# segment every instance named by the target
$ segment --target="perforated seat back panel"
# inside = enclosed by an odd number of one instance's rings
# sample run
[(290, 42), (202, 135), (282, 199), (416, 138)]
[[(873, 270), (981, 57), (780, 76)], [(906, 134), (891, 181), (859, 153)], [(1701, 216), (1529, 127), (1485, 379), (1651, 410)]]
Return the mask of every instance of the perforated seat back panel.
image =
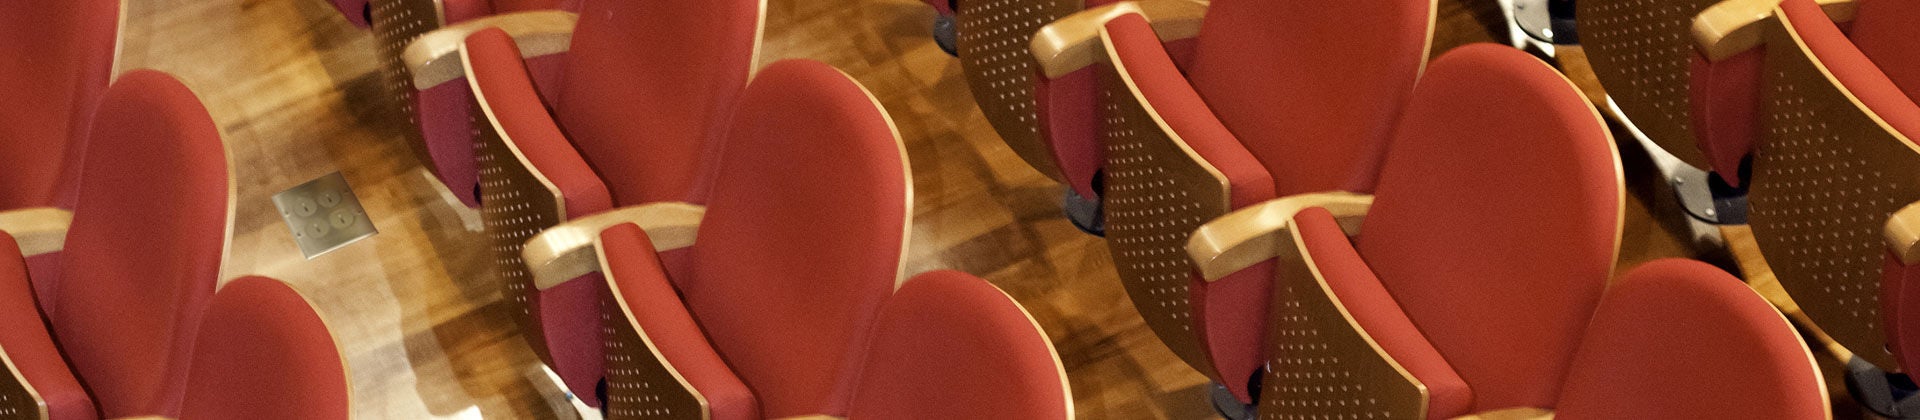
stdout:
[(7, 358), (4, 349), (0, 349), (0, 365), (4, 365), (6, 376), (0, 376), (0, 418), (9, 419), (47, 419), (47, 410), (25, 379), (16, 369), (11, 360)]
[(1689, 97), (1690, 65), (1696, 53), (1691, 30), (1692, 19), (1703, 9), (1714, 4), (1717, 0), (1581, 0), (1577, 11), (1579, 30), (1582, 43), (1597, 77), (1624, 114), (1655, 143), (1690, 165), (1703, 168), (1708, 167), (1708, 160), (1695, 144)]
[(1175, 139), (1169, 137), (1140, 103), (1121, 77), (1102, 77), (1102, 90), (1099, 95), (1107, 158), (1105, 210), (1108, 242), (1120, 280), (1146, 323), (1169, 348), (1196, 370), (1213, 372), (1196, 330), (1189, 289), (1197, 273), (1184, 249), (1190, 235), (1197, 227), (1228, 212), (1227, 180), (1213, 173)]
[(1413, 377), (1402, 370), (1363, 334), (1360, 327), (1342, 313), (1325, 284), (1308, 267), (1296, 248), (1283, 255), (1274, 292), (1269, 334), (1267, 370), (1263, 378), (1258, 411), (1260, 418), (1268, 420), (1347, 419), (1425, 419), (1427, 392)]
[(983, 114), (1008, 145), (1033, 168), (1056, 179), (1062, 179), (1051, 152), (1040, 135), (1034, 92), (1035, 63), (1029, 48), (1032, 35), (1043, 26), (1082, 9), (1083, 3), (1078, 0), (967, 0), (960, 2), (957, 14), (957, 49), (968, 85)]
[[(526, 240), (565, 219), (558, 206), (557, 193), (547, 189), (530, 169), (523, 165), (499, 134), (489, 124), (483, 115), (475, 115), (473, 135), (477, 142), (477, 157), (481, 175), (482, 217), (493, 255), (494, 273), (503, 286), (505, 297), (510, 303), (512, 316), (543, 361), (552, 364), (552, 356), (542, 343), (546, 343), (541, 326), (533, 317), (534, 295), (538, 292), (521, 256)], [(476, 108), (475, 113), (484, 112)]]
[[(417, 92), (412, 82), (412, 77), (401, 57), (408, 44), (420, 36), (444, 25), (436, 0), (372, 0), (371, 11), (373, 32), (379, 45), (383, 68), (382, 73), (387, 112), (382, 114), (395, 119), (391, 122), (410, 128), (400, 130), (407, 138), (406, 142), (418, 156), (424, 158), (430, 156), (421, 133), (417, 128), (420, 122), (416, 102)], [(429, 169), (439, 171), (436, 165), (427, 165)]]
[(1754, 155), (1750, 221), (1761, 252), (1786, 290), (1809, 318), (1833, 339), (1857, 355), (1886, 369), (1896, 367), (1887, 349), (1878, 304), (1881, 262), (1884, 255), (1881, 229), (1890, 214), (1920, 197), (1920, 152), (1879, 123), (1827, 78), (1805, 52), (1786, 49), (1798, 42), (1772, 22), (1767, 35), (1771, 52), (1766, 59), (1763, 131)]
[[(663, 358), (634, 326), (638, 323), (627, 312), (626, 306), (615, 293), (605, 293), (606, 299), (601, 310), (606, 356), (606, 411), (609, 418), (644, 419), (702, 419), (706, 413), (703, 401), (690, 387), (677, 378), (675, 373), (661, 362)], [(614, 284), (610, 276), (605, 284)]]

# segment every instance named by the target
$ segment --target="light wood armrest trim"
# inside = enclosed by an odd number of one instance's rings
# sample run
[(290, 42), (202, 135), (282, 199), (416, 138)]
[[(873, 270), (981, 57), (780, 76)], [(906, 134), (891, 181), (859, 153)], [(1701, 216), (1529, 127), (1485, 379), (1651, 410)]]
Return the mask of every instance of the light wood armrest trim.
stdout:
[(1903, 207), (1891, 214), (1883, 229), (1883, 233), (1888, 249), (1898, 257), (1904, 265), (1913, 265), (1920, 262), (1920, 201)]
[(0, 232), (5, 232), (16, 240), (24, 256), (29, 257), (63, 250), (66, 234), (72, 221), (72, 213), (67, 210), (55, 208), (29, 208), (9, 211), (0, 211)]
[(464, 69), (457, 53), (468, 36), (475, 32), (488, 28), (499, 28), (507, 32), (515, 41), (524, 58), (529, 58), (566, 52), (570, 47), (571, 37), (578, 19), (577, 13), (550, 10), (544, 11), (520, 12), (491, 16), (440, 28), (424, 34), (410, 43), (402, 54), (402, 59), (413, 77), (416, 90), (425, 90), (446, 82), (464, 77)]
[(1140, 14), (1149, 21), (1158, 37), (1164, 42), (1190, 38), (1197, 35), (1207, 8), (1207, 3), (1195, 0), (1145, 0), (1121, 2), (1086, 10), (1073, 14), (1047, 25), (1034, 34), (1029, 48), (1047, 78), (1057, 78), (1085, 67), (1106, 60), (1100, 34), (1105, 24), (1112, 19), (1131, 13)]
[(1211, 282), (1248, 267), (1279, 256), (1284, 247), (1292, 247), (1291, 237), (1286, 234), (1296, 213), (1306, 208), (1319, 207), (1331, 211), (1349, 236), (1356, 233), (1373, 200), (1371, 195), (1343, 192), (1322, 192), (1295, 195), (1273, 199), (1226, 214), (1197, 228), (1189, 239), (1186, 249), (1189, 256), (1200, 270), (1205, 280)]
[(639, 225), (647, 234), (657, 253), (694, 245), (697, 229), (706, 209), (702, 206), (678, 202), (662, 202), (619, 208), (571, 220), (542, 231), (528, 241), (522, 251), (523, 258), (533, 276), (536, 287), (544, 291), (574, 278), (601, 270), (594, 244), (603, 230), (612, 226), (628, 223)]
[(1551, 420), (1556, 413), (1552, 410), (1533, 407), (1515, 407), (1465, 415), (1453, 418), (1450, 420)]
[[(1692, 24), (1692, 32), (1697, 45), (1710, 61), (1717, 61), (1754, 48), (1762, 42), (1760, 24), (1773, 16), (1780, 0), (1725, 0), (1701, 11)], [(1816, 0), (1830, 19), (1839, 22), (1852, 21), (1858, 5), (1853, 0)]]

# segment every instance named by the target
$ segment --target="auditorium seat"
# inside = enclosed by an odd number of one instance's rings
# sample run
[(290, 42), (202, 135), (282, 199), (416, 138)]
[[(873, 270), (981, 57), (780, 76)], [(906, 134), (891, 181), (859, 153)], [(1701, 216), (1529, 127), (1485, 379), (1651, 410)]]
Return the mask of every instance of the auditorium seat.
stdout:
[(1272, 274), (1271, 264), (1256, 264), (1241, 272), (1197, 273), (1179, 251), (1194, 227), (1231, 211), (1286, 195), (1322, 191), (1369, 191), (1391, 128), (1425, 63), (1435, 10), (1431, 0), (1405, 0), (1337, 3), (1219, 0), (1205, 8), (1203, 25), (1187, 8), (1124, 2), (1077, 14), (1045, 27), (1035, 37), (1033, 49), (1050, 90), (1066, 85), (1083, 86), (1088, 93), (1076, 98), (1051, 97), (1046, 107), (1051, 147), (1070, 185), (1103, 201), (1106, 232), (1120, 277), (1148, 325), (1182, 359), (1223, 386), (1243, 403), (1252, 403), (1251, 384), (1261, 365)]
[(349, 418), (350, 387), (344, 356), (327, 324), (314, 304), (289, 285), (275, 279), (245, 276), (222, 285), (209, 304), (196, 338), (181, 418), (186, 420), (297, 419), (329, 420)]
[[(232, 219), (232, 182), (219, 129), (191, 90), (165, 73), (139, 69), (122, 75), (104, 94), (91, 129), (87, 162), (69, 226), (62, 220), (0, 219), (0, 230), (19, 240), (20, 256), (59, 250), (64, 273), (50, 301), (65, 309), (46, 319), (58, 348), (104, 417), (177, 416), (186, 387), (186, 367), (193, 349), (193, 333), (220, 277)], [(47, 344), (14, 346), (15, 337), (43, 338), (41, 334), (6, 331), (9, 356), (47, 362), (30, 370), (50, 369), (59, 356), (47, 356)], [(61, 404), (74, 404), (81, 396), (68, 394), (57, 384), (46, 386)], [(25, 311), (8, 315), (10, 326), (31, 329), (39, 324), (21, 321)], [(23, 297), (8, 297), (15, 302), (30, 302)], [(32, 308), (8, 306), (19, 312)]]
[(384, 68), (384, 87), (389, 108), (385, 116), (403, 120), (408, 127), (418, 128), (407, 132), (417, 156), (427, 161), (427, 168), (463, 203), (471, 207), (479, 206), (471, 131), (474, 111), (470, 93), (464, 83), (442, 83), (456, 77), (448, 77), (424, 84), (406, 65), (409, 45), (432, 31), (459, 32), (451, 40), (455, 45), (464, 34), (483, 27), (504, 27), (522, 37), (541, 40), (530, 45), (561, 46), (560, 51), (538, 49), (527, 51), (541, 87), (552, 87), (561, 77), (564, 55), (553, 55), (563, 51), (582, 0), (331, 0), (352, 23), (371, 28), (378, 41)]
[(1203, 272), (1231, 272), (1272, 257), (1280, 261), (1260, 414), (1344, 417), (1379, 413), (1391, 418), (1556, 414), (1568, 418), (1668, 418), (1726, 414), (1731, 418), (1804, 418), (1823, 416), (1827, 409), (1818, 371), (1805, 347), (1785, 320), (1734, 278), (1697, 262), (1657, 262), (1608, 288), (1620, 243), (1624, 190), (1620, 162), (1607, 127), (1575, 87), (1543, 62), (1511, 48), (1483, 44), (1460, 47), (1437, 58), (1423, 77), (1398, 124), (1373, 195), (1322, 193), (1285, 197), (1214, 220), (1196, 232), (1187, 250)]
[[(72, 208), (93, 109), (112, 76), (121, 3), (117, 0), (74, 0), (55, 3), (18, 1), (0, 3), (0, 58), (0, 92), (0, 96), (10, 99), (0, 106), (0, 165), (0, 218), (31, 216), (20, 212), (63, 215)], [(45, 300), (51, 298), (58, 275), (58, 254), (45, 254), (28, 260), (30, 269), (37, 277), (33, 288), (51, 313), (53, 309)]]
[[(1711, 170), (1726, 183), (1737, 188), (1749, 181), (1742, 167), (1765, 132), (1764, 71), (1768, 55), (1757, 19), (1769, 16), (1777, 0), (1697, 0), (1658, 3), (1617, 0), (1581, 1), (1584, 44), (1588, 46), (1596, 72), (1622, 110), (1649, 137), (1691, 165)], [(1920, 51), (1912, 48), (1920, 28), (1910, 23), (1920, 16), (1920, 6), (1901, 0), (1819, 0), (1815, 2), (1827, 17), (1840, 22), (1840, 40), (1850, 41), (1910, 98), (1920, 96)], [(1728, 38), (1714, 47), (1697, 46), (1700, 37)]]
[[(903, 412), (946, 418), (972, 413), (995, 418), (1070, 418), (1070, 398), (1059, 363), (1044, 335), (1016, 303), (977, 278), (954, 272), (931, 273), (906, 282), (904, 258), (913, 188), (902, 143), (884, 109), (855, 81), (824, 63), (782, 60), (764, 69), (748, 87), (730, 121), (719, 169), (706, 207), (682, 203), (653, 203), (577, 219), (549, 229), (527, 242), (526, 261), (541, 289), (586, 281), (583, 273), (605, 271), (605, 279), (594, 286), (613, 291), (603, 309), (609, 333), (606, 349), (609, 415), (663, 414), (678, 417), (748, 418), (822, 415), (858, 418), (896, 418)], [(677, 275), (668, 271), (657, 251), (681, 250), (691, 253), (690, 270)], [(918, 350), (934, 344), (953, 355), (930, 358)], [(998, 406), (965, 407), (986, 400)]]
[[(1914, 17), (1920, 10), (1911, 2), (1881, 0), (1843, 1), (1790, 0), (1783, 2), (1738, 0), (1674, 11), (1662, 19), (1678, 19), (1696, 9), (1697, 16), (1685, 19), (1694, 29), (1678, 53), (1640, 65), (1637, 77), (1690, 84), (1695, 90), (1686, 97), (1633, 78), (1605, 81), (1626, 109), (1630, 99), (1664, 104), (1692, 100), (1693, 115), (1654, 106), (1640, 111), (1678, 115), (1647, 134), (1665, 129), (1698, 142), (1708, 164), (1747, 189), (1748, 219), (1755, 245), (1783, 289), (1822, 337), (1837, 344), (1839, 358), (1856, 357), (1880, 371), (1901, 371), (1898, 314), (1907, 309), (1899, 299), (1903, 275), (1896, 244), (1894, 260), (1888, 260), (1885, 244), (1891, 215), (1920, 198), (1920, 184), (1908, 181), (1920, 175), (1920, 152), (1910, 140), (1920, 133), (1920, 108), (1913, 99), (1916, 58)], [(1739, 178), (1725, 168), (1744, 163), (1751, 172)], [(1702, 116), (1728, 117), (1738, 123), (1703, 122)], [(1693, 72), (1683, 71), (1685, 60), (1693, 60)], [(1631, 7), (1615, 11), (1631, 17)], [(1635, 116), (1642, 128), (1652, 125)]]
[[(516, 37), (503, 28), (469, 28), (424, 35), (411, 50), (442, 52), (413, 62), (417, 77), (459, 73), (480, 105), (474, 126), (483, 205), (481, 215), (494, 246), (496, 271), (505, 279), (518, 321), (538, 352), (573, 392), (589, 405), (598, 406), (595, 388), (601, 374), (600, 335), (594, 303), (602, 299), (590, 280), (537, 291), (520, 260), (520, 249), (529, 236), (555, 224), (627, 206), (658, 202), (703, 203), (722, 122), (754, 69), (765, 2), (758, 0), (675, 2), (589, 0), (582, 4), (584, 18), (562, 44), (551, 44), (551, 39)], [(529, 50), (523, 39), (566, 52), (565, 80), (557, 90), (560, 101), (546, 102), (522, 58)], [(669, 270), (679, 271), (687, 258), (669, 252)], [(514, 27), (514, 19), (494, 22)], [(454, 36), (452, 45), (440, 43)]]

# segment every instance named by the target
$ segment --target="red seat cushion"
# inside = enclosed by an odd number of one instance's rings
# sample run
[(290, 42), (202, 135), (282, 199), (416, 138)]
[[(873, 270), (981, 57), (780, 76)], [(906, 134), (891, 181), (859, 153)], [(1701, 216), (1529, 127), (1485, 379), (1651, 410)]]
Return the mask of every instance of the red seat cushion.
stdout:
[(1739, 280), (1707, 264), (1685, 260), (1659, 260), (1630, 271), (1605, 293), (1571, 368), (1555, 414), (1558, 419), (1693, 418), (1788, 419), (1828, 418), (1829, 410), (1821, 375), (1800, 336), (1774, 308)]
[(1236, 135), (1272, 174), (1279, 195), (1331, 190), (1369, 191), (1380, 154), (1425, 62), (1433, 18), (1432, 1), (1420, 0), (1337, 2), (1243, 0), (1213, 2), (1208, 9), (1187, 75), (1212, 112)]
[(1353, 247), (1345, 233), (1327, 210), (1315, 207), (1303, 210), (1294, 217), (1294, 223), (1307, 249), (1306, 257), (1354, 320), (1392, 359), (1426, 386), (1428, 394), (1427, 418), (1442, 419), (1468, 414), (1473, 401), (1473, 393), (1410, 320)]
[[(28, 273), (16, 242), (10, 235), (0, 231), (0, 349), (47, 406), (48, 414), (52, 420), (84, 420), (97, 418), (92, 399), (76, 380), (48, 333), (46, 325), (28, 281)], [(0, 370), (0, 380), (11, 380), (4, 376), (4, 370)]]
[(1848, 35), (1854, 45), (1912, 100), (1920, 101), (1920, 51), (1914, 48), (1914, 40), (1920, 39), (1920, 25), (1913, 24), (1920, 20), (1920, 2), (1897, 0), (1861, 0), (1859, 4), (1855, 19), (1850, 25)]
[[(753, 394), (730, 369), (709, 344), (700, 327), (692, 318), (670, 282), (651, 241), (638, 225), (620, 224), (601, 232), (601, 250), (607, 266), (602, 268), (613, 281), (614, 293), (623, 300), (637, 324), (636, 331), (642, 331), (676, 372), (704, 398), (709, 406), (709, 419), (759, 419), (759, 406)], [(619, 322), (625, 322), (620, 307), (609, 306), (604, 309)], [(617, 412), (622, 401), (608, 401), (609, 409)], [(607, 357), (636, 357), (611, 354)]]
[(95, 104), (110, 79), (120, 1), (111, 0), (73, 0), (56, 3), (13, 1), (0, 3), (0, 98), (9, 98), (0, 108), (0, 154), (7, 161), (0, 169), (0, 210), (53, 205), (69, 206), (81, 155)]
[(563, 85), (555, 108), (559, 121), (585, 158), (602, 177), (619, 204), (628, 205), (661, 201), (702, 201), (705, 171), (711, 171), (714, 142), (730, 107), (752, 72), (764, 3), (757, 0), (660, 1), (588, 0), (583, 4), (566, 65)]
[(350, 386), (344, 357), (331, 331), (315, 306), (292, 287), (279, 281), (260, 277), (243, 277), (224, 284), (209, 305), (197, 339), (182, 416), (186, 419), (281, 419), (344, 420), (350, 416)]
[(1623, 190), (1619, 163), (1607, 128), (1575, 88), (1548, 65), (1516, 49), (1488, 44), (1462, 46), (1438, 58), (1424, 76), (1398, 128), (1376, 191), (1376, 199), (1357, 239), (1357, 249), (1416, 326), (1474, 392), (1474, 412), (1519, 406), (1551, 407), (1582, 328), (1608, 279), (1618, 246)]
[(693, 253), (694, 279), (681, 284), (686, 302), (718, 351), (760, 399), (764, 416), (779, 417), (815, 414), (844, 415), (874, 315), (899, 278), (911, 195), (903, 149), (885, 112), (857, 83), (828, 65), (810, 61), (781, 61), (762, 70), (740, 101), (726, 138), (725, 151)]
[[(1779, 5), (1786, 19), (1801, 40), (1837, 81), (1862, 104), (1894, 129), (1910, 139), (1920, 138), (1920, 106), (1897, 86), (1886, 74), (1842, 33), (1813, 0), (1786, 0)], [(1895, 65), (1908, 63), (1892, 58), (1896, 54), (1883, 58)], [(1901, 49), (1910, 47), (1912, 39), (1900, 39)], [(1902, 25), (1911, 26), (1913, 21), (1903, 21)], [(1909, 70), (1902, 69), (1900, 74), (1908, 74)], [(1873, 45), (1888, 41), (1873, 41)], [(1862, 8), (1863, 13), (1873, 10)]]
[(849, 417), (868, 419), (1072, 419), (1072, 402), (1064, 371), (1047, 337), (1018, 303), (984, 280), (956, 271), (937, 271), (919, 275), (902, 286), (881, 308), (871, 347)]
[(177, 415), (195, 328), (218, 279), (231, 218), (228, 164), (219, 130), (192, 91), (164, 73), (142, 70), (126, 73), (106, 92), (93, 127), (90, 151), (62, 261), (64, 277), (54, 300), (62, 310), (52, 322), (54, 333), (81, 378), (98, 397), (104, 416)]

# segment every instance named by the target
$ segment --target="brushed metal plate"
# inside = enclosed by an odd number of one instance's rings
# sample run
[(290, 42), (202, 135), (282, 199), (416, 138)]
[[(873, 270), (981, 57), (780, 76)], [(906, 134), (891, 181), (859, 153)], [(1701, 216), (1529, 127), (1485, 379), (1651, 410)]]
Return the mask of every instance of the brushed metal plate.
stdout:
[(377, 231), (341, 173), (336, 172), (275, 194), (272, 198), (273, 202), (292, 232), (296, 242), (307, 259), (311, 259), (359, 240), (375, 235)]

